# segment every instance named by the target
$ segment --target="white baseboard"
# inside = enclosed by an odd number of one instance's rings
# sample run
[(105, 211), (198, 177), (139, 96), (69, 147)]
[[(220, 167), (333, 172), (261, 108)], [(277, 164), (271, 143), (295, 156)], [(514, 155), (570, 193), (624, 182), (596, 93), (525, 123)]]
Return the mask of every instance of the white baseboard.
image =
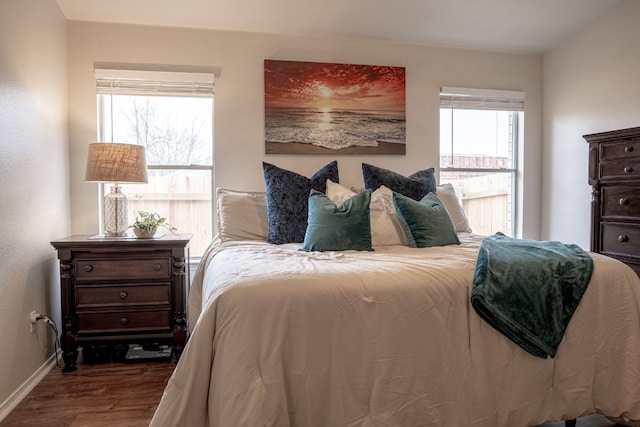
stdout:
[(39, 369), (34, 372), (22, 385), (3, 402), (0, 405), (0, 422), (10, 414), (13, 409), (15, 409), (18, 405), (35, 387), (49, 372), (56, 363), (56, 355), (54, 352), (46, 362), (41, 365)]

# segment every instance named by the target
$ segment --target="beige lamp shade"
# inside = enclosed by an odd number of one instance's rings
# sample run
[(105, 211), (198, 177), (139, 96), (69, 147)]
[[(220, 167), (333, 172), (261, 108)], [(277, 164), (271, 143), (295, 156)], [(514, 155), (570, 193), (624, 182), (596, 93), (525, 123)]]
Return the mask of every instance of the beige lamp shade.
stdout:
[(148, 183), (145, 149), (144, 146), (132, 144), (116, 143), (91, 143), (89, 146), (86, 169), (85, 181), (90, 182), (136, 183)]

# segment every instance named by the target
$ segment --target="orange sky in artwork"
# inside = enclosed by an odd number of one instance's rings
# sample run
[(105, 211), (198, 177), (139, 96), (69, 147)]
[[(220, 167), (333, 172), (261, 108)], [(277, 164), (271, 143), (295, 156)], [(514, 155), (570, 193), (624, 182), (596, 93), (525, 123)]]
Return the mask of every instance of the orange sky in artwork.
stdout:
[(405, 112), (405, 69), (401, 67), (342, 64), (266, 60), (264, 66), (265, 107), (313, 108), (318, 109), (392, 111)]

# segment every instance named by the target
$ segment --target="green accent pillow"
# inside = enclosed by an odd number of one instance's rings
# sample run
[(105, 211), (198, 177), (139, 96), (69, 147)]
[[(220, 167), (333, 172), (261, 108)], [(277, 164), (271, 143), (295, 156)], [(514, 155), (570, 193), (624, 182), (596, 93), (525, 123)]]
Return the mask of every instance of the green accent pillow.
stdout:
[(312, 189), (309, 196), (308, 213), (308, 223), (304, 239), (302, 250), (307, 251), (326, 251), (359, 250), (373, 251), (371, 240), (370, 211), (371, 190), (366, 190), (352, 197), (338, 207), (325, 194)]
[(418, 248), (422, 248), (436, 246), (441, 246), (460, 243), (457, 233), (450, 217), (444, 205), (434, 193), (430, 192), (418, 202), (401, 194), (394, 192), (393, 196), (393, 200), (395, 208), (410, 246)]

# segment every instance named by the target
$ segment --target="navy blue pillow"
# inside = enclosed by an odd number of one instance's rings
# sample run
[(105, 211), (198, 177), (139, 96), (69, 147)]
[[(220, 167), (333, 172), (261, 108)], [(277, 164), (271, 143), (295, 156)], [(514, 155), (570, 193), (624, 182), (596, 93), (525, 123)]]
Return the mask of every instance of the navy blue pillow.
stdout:
[(322, 168), (310, 178), (305, 177), (294, 172), (283, 169), (268, 163), (263, 162), (263, 168), (266, 191), (268, 222), (268, 232), (267, 241), (274, 244), (293, 243), (303, 243), (307, 226), (308, 208), (308, 200), (311, 188), (326, 194), (326, 180), (331, 179), (334, 183), (339, 181), (337, 161), (333, 161)]
[(426, 195), (431, 192), (436, 193), (437, 189), (434, 168), (421, 170), (407, 177), (395, 172), (368, 164), (362, 162), (362, 168), (365, 188), (374, 191), (383, 185), (392, 190), (415, 200), (419, 201)]

